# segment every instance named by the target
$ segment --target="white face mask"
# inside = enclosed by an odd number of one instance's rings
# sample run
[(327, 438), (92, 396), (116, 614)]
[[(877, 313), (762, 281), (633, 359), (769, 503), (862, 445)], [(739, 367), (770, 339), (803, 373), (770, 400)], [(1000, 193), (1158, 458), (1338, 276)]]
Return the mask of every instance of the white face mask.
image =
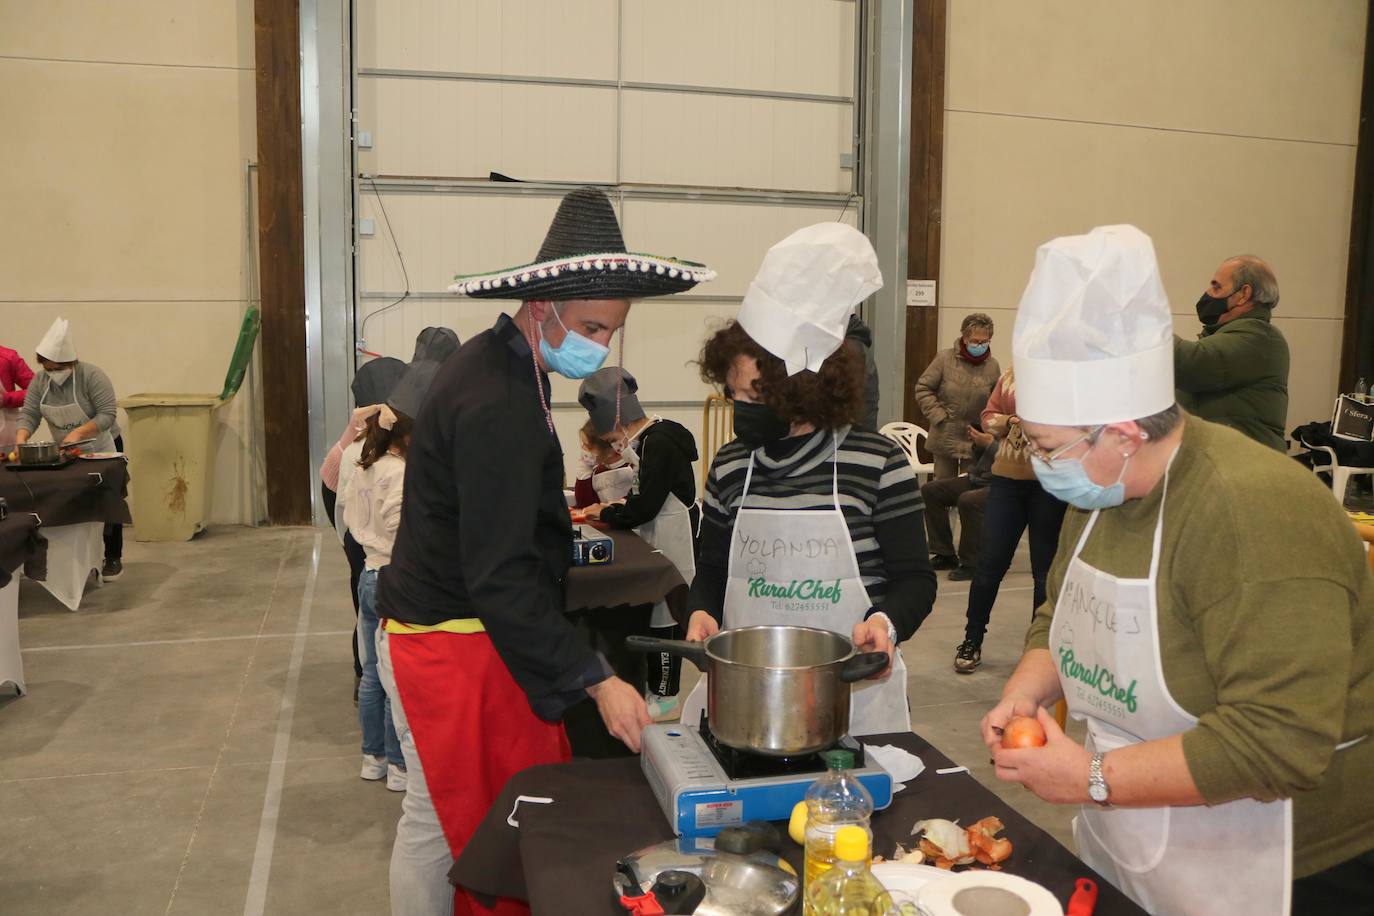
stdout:
[(68, 379), (72, 376), (73, 370), (69, 368), (67, 369), (57, 370), (48, 372), (47, 374), (52, 383), (59, 386), (65, 384)]

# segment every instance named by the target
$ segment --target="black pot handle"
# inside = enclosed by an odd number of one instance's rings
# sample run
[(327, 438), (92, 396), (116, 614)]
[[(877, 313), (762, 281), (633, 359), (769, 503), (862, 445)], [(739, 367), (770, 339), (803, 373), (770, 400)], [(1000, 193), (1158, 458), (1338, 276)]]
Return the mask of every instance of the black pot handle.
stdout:
[(889, 665), (889, 657), (887, 653), (881, 652), (871, 652), (856, 655), (847, 660), (842, 667), (840, 674), (841, 680), (846, 683), (853, 683), (870, 677), (883, 671)]
[(690, 661), (700, 670), (704, 672), (707, 666), (707, 654), (704, 642), (694, 642), (682, 640), (670, 640), (639, 635), (626, 636), (625, 645), (628, 650), (646, 653), (666, 653), (684, 658)]

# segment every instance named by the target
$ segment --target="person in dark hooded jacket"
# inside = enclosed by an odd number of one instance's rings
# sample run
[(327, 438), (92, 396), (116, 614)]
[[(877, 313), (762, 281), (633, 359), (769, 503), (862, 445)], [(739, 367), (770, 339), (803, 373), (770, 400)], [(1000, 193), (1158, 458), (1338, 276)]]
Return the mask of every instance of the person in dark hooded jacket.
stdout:
[[(637, 470), (631, 493), (621, 501), (586, 508), (587, 516), (615, 529), (633, 529), (676, 566), (686, 584), (696, 575), (693, 514), (696, 498), (695, 476), (692, 464), (698, 456), (694, 435), (679, 423), (646, 415), (637, 398), (637, 382), (630, 373), (619, 367), (606, 367), (585, 379), (579, 391), (579, 402), (587, 409), (597, 434)], [(649, 659), (646, 695), (651, 715), (659, 717), (675, 707), (680, 677), (680, 659), (665, 655)], [(655, 635), (671, 638), (677, 636), (675, 619), (664, 600), (656, 603), (649, 624)]]
[(873, 339), (872, 330), (855, 314), (851, 314), (846, 331), (846, 341), (852, 342), (861, 349), (864, 360), (865, 387), (864, 402), (864, 413), (862, 419), (854, 425), (858, 428), (873, 431), (878, 430), (879, 396), (879, 384), (878, 373), (873, 352)]

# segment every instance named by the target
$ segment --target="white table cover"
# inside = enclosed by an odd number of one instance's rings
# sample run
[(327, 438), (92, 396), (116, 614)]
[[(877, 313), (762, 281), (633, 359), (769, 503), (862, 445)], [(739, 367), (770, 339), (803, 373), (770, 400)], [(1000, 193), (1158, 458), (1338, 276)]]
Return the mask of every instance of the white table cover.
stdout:
[(53, 527), (42, 526), (39, 533), (48, 541), (47, 554), (47, 578), (41, 585), (71, 611), (78, 609), (92, 571), (96, 571), (98, 584), (104, 554), (103, 535), (104, 526), (100, 521)]
[(24, 693), (25, 689), (18, 629), (17, 614), (19, 583), (19, 575), (15, 574), (7, 586), (0, 590), (0, 690), (7, 689), (11, 684), (18, 688), (20, 694)]

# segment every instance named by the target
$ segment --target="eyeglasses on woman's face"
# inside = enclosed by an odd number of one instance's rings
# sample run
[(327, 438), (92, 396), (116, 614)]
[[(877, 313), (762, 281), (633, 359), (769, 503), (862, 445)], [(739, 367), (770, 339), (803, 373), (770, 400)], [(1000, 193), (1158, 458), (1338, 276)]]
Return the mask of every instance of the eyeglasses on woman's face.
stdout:
[(1031, 456), (1044, 462), (1048, 465), (1053, 465), (1054, 461), (1061, 458), (1068, 452), (1084, 442), (1089, 443), (1090, 448), (1097, 442), (1106, 425), (1100, 425), (1088, 430), (1078, 437), (1059, 447), (1047, 452), (1027, 436), (1026, 443), (1027, 451)]

